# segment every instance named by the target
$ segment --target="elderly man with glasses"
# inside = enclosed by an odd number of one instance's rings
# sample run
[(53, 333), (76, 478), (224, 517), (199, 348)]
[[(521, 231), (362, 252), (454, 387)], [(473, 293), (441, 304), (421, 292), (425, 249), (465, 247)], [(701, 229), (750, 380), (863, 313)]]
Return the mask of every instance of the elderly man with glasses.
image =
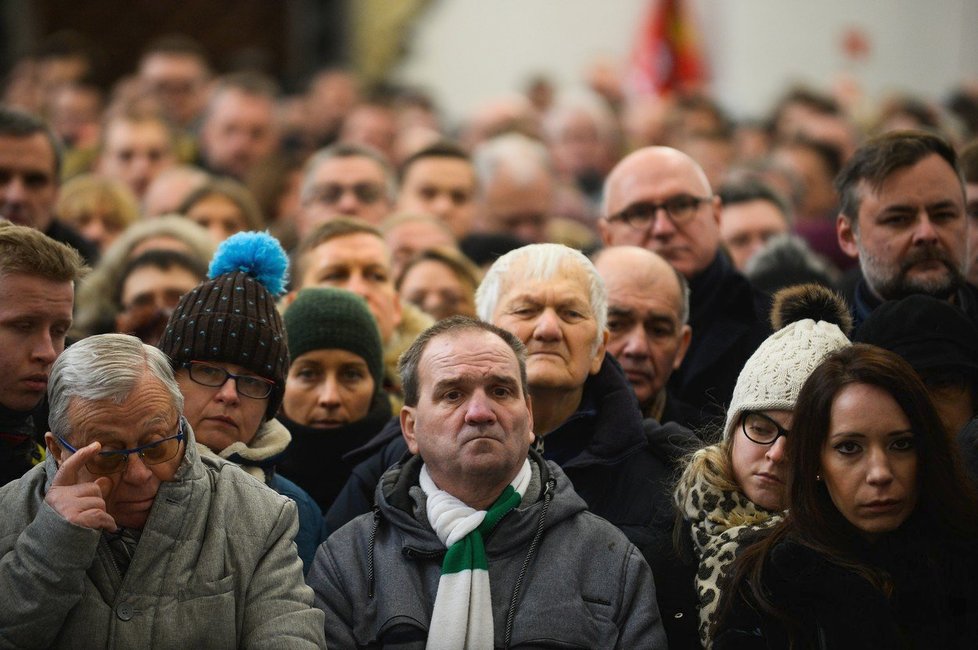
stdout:
[(312, 593), (302, 581), (302, 567), (292, 541), (297, 528), (296, 504), (259, 484), (229, 464), (202, 459), (194, 444), (194, 432), (181, 415), (184, 401), (165, 354), (129, 335), (108, 334), (87, 338), (66, 350), (54, 365), (48, 390), (51, 430), (46, 436), (48, 460), (0, 490), (0, 643), (14, 647), (110, 647), (213, 648), (264, 647), (270, 643), (288, 643), (290, 647), (324, 647), (322, 613), (312, 608)]
[(713, 194), (704, 170), (688, 155), (668, 147), (646, 147), (627, 156), (612, 170), (605, 182), (603, 217), (598, 221), (603, 241), (607, 246), (638, 245), (659, 254), (687, 279), (690, 286), (689, 324), (696, 334), (681, 366), (670, 378), (669, 387), (679, 399), (719, 419), (723, 414), (723, 405), (729, 402), (738, 374), (748, 358), (769, 333), (765, 324), (768, 300), (737, 272), (720, 244), (721, 200)]

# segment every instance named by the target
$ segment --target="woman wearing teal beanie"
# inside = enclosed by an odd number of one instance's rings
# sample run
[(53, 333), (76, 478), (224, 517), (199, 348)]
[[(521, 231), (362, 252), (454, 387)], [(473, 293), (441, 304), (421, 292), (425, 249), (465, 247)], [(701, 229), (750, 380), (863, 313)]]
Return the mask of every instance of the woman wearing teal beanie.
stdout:
[(391, 417), (390, 401), (383, 389), (383, 350), (377, 326), (364, 300), (355, 294), (341, 289), (316, 287), (301, 290), (285, 312), (284, 320), (292, 362), (288, 372), (282, 406), (278, 419), (292, 434), (292, 442), (280, 467), (282, 472), (307, 491), (324, 510), (328, 508), (349, 477), (352, 468), (342, 460), (342, 456), (370, 440)]

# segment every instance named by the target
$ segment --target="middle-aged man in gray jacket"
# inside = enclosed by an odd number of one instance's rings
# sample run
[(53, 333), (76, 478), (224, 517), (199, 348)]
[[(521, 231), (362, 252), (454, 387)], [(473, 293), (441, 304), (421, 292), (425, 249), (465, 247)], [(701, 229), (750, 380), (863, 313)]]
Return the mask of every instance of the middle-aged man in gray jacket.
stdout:
[(665, 648), (666, 641), (657, 607), (652, 573), (639, 552), (617, 528), (588, 511), (560, 468), (529, 449), (535, 435), (527, 385), (525, 346), (514, 335), (485, 322), (454, 316), (425, 331), (400, 359), (405, 401), (400, 417), (403, 436), (413, 456), (390, 469), (379, 482), (375, 514), (362, 515), (336, 532), (320, 547), (308, 579), (326, 616), (326, 639), (331, 648), (378, 647), (397, 642), (399, 648), (587, 647), (592, 648)]
[(219, 460), (202, 460), (197, 453), (191, 428), (181, 416), (184, 401), (165, 354), (131, 336), (111, 334), (90, 337), (68, 348), (53, 366), (49, 387), (50, 414), (46, 461), (0, 491), (0, 647), (40, 648), (324, 648), (322, 613), (313, 607), (313, 593), (303, 582), (302, 567), (293, 540), (297, 530), (296, 505), (236, 468)]

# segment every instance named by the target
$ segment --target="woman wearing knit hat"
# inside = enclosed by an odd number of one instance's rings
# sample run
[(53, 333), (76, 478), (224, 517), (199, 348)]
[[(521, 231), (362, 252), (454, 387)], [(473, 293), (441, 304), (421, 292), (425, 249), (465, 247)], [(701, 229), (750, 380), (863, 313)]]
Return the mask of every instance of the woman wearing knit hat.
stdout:
[(158, 347), (169, 356), (185, 401), (184, 415), (192, 427), (202, 455), (217, 456), (235, 464), (276, 491), (295, 500), (299, 511), (299, 530), (295, 540), (306, 570), (324, 536), (322, 512), (309, 495), (295, 484), (276, 473), (276, 465), (291, 442), (288, 430), (274, 419), (281, 403), (290, 359), (281, 317), (276, 309), (275, 295), (283, 293), (289, 260), (277, 241), (266, 233), (238, 233), (221, 244), (211, 263), (207, 280), (182, 297), (168, 322)]
[(343, 455), (369, 441), (391, 418), (390, 400), (383, 388), (383, 350), (378, 329), (366, 303), (360, 296), (342, 289), (319, 287), (302, 289), (285, 312), (284, 321), (293, 361), (289, 369), (279, 421), (289, 429), (293, 441), (279, 467), (308, 492), (324, 511), (328, 508), (350, 476), (352, 467), (342, 460)]
[(695, 583), (700, 605), (700, 638), (705, 646), (709, 645), (708, 633), (719, 595), (718, 582), (721, 574), (733, 559), (742, 541), (737, 539), (752, 526), (775, 521), (783, 507), (786, 475), (783, 461), (786, 438), (792, 425), (793, 409), (803, 382), (826, 355), (849, 344), (847, 336), (851, 323), (846, 306), (832, 291), (818, 285), (801, 285), (783, 290), (774, 296), (771, 319), (775, 333), (765, 340), (747, 361), (738, 378), (727, 414), (722, 441), (698, 451), (692, 456), (677, 485), (674, 499), (683, 517), (683, 534), (690, 534), (699, 564)]

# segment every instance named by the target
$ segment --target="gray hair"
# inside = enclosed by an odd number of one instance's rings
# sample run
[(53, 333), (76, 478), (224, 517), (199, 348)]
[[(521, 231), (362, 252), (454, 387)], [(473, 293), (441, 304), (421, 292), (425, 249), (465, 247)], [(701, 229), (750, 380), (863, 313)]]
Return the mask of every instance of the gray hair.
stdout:
[(497, 259), (486, 273), (475, 295), (477, 315), (484, 321), (491, 322), (504, 289), (508, 283), (518, 279), (539, 281), (548, 280), (557, 276), (565, 263), (577, 266), (586, 274), (589, 300), (597, 325), (597, 335), (594, 350), (600, 345), (607, 325), (607, 291), (603, 280), (590, 260), (582, 252), (560, 244), (548, 243), (526, 245), (509, 252)]
[(333, 159), (361, 157), (371, 160), (381, 167), (385, 180), (386, 198), (392, 205), (396, 200), (398, 186), (395, 171), (383, 154), (368, 146), (359, 144), (347, 143), (340, 143), (320, 149), (311, 156), (303, 168), (300, 192), (300, 198), (303, 203), (308, 202), (314, 189), (314, 178), (316, 169), (324, 163)]
[(142, 343), (137, 337), (121, 334), (103, 334), (86, 338), (67, 348), (58, 358), (52, 368), (48, 390), (50, 408), (49, 422), (52, 433), (65, 437), (71, 429), (68, 419), (68, 410), (73, 398), (88, 401), (110, 400), (120, 404), (129, 397), (139, 381), (148, 372), (160, 381), (168, 392), (178, 413), (183, 413), (184, 400), (166, 355), (155, 347)]
[(519, 133), (508, 133), (491, 139), (478, 146), (473, 155), (473, 163), (480, 188), (485, 191), (503, 168), (518, 185), (529, 185), (541, 174), (552, 177), (554, 172), (550, 155), (545, 146), (539, 142)]

